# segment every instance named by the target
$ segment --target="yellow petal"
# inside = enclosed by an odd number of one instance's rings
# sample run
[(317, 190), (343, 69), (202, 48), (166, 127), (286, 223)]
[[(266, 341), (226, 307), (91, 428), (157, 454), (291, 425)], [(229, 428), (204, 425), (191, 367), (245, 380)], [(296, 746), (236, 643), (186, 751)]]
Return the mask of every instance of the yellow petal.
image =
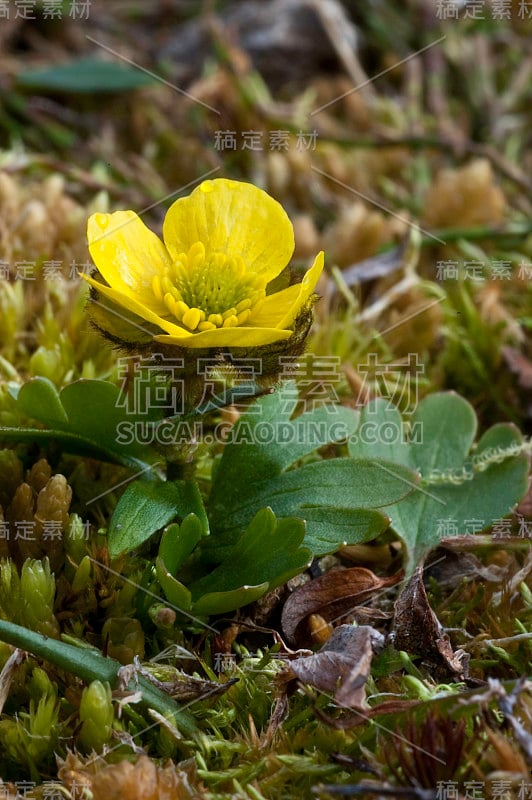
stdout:
[(324, 253), (320, 252), (316, 257), (312, 267), (306, 272), (301, 283), (290, 286), (285, 289), (266, 297), (260, 310), (250, 318), (249, 322), (256, 326), (277, 327), (281, 329), (286, 329), (293, 323), (299, 312), (313, 293), (324, 267)]
[(201, 348), (240, 347), (245, 348), (262, 346), (286, 339), (292, 335), (293, 331), (267, 328), (259, 328), (234, 327), (230, 328), (219, 328), (192, 334), (186, 337), (172, 335), (168, 336), (162, 335), (155, 336), (154, 340), (160, 343), (190, 348)]
[(158, 327), (170, 334), (188, 337), (192, 335), (180, 327), (163, 318), (134, 298), (115, 289), (104, 285), (83, 274), (81, 275), (88, 283), (123, 309), (124, 309), (124, 319), (128, 322), (135, 324), (127, 315), (128, 311)]
[(140, 302), (150, 308), (156, 313), (164, 313), (164, 303), (155, 298), (152, 289), (153, 278), (157, 275), (162, 276), (165, 268), (171, 265), (170, 258), (161, 240), (147, 228), (134, 211), (118, 211), (111, 214), (94, 214), (88, 219), (87, 233), (90, 253), (100, 273), (110, 286), (125, 295)]
[(299, 297), (300, 289), (300, 285), (296, 284), (266, 297), (262, 302), (260, 308), (256, 313), (252, 313), (249, 324), (261, 327), (276, 327), (280, 320), (290, 312)]
[(205, 245), (207, 253), (221, 252), (233, 257), (242, 257), (247, 270), (261, 276), (268, 282), (277, 276), (288, 263), (294, 250), (294, 238), (292, 225), (282, 206), (265, 192), (251, 184), (223, 179), (203, 181), (189, 196), (177, 200), (168, 210), (163, 227), (163, 235), (166, 247), (173, 260), (177, 260), (180, 253), (187, 252), (192, 245), (199, 241)]

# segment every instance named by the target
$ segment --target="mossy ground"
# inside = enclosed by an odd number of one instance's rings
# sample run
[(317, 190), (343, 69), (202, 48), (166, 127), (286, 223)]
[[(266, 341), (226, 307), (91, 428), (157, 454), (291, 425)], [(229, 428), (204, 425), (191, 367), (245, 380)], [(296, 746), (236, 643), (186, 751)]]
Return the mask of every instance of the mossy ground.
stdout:
[[(532, 211), (528, 42), (532, 23), (511, 3), (508, 17), (494, 18), (495, 4), (483, 8), (483, 19), (441, 19), (434, 9), (407, 2), (403, 12), (383, 0), (364, 12), (350, 10), (360, 31), (359, 66), (371, 75), (390, 70), (363, 91), (341, 70), (292, 80), (288, 64), (283, 88), (268, 85), (224, 29), (215, 28), (215, 46), (187, 91), (218, 114), (163, 83), (129, 92), (54, 93), (22, 87), (17, 74), (88, 52), (87, 34), (172, 81), (172, 65), (158, 63), (153, 43), (163, 36), (166, 14), (180, 14), (180, 3), (149, 12), (123, 1), (112, 10), (94, 5), (88, 20), (67, 19), (46, 29), (43, 18), (6, 27), (0, 132), (0, 424), (11, 427), (25, 424), (12, 398), (9, 387), (41, 374), (60, 388), (81, 377), (119, 381), (117, 356), (86, 323), (86, 287), (77, 274), (90, 261), (84, 237), (86, 216), (95, 210), (146, 209), (145, 220), (157, 230), (170, 201), (206, 173), (259, 183), (285, 206), (296, 228), (295, 268), (302, 268), (322, 246), (329, 264), (307, 349), (317, 357), (334, 357), (334, 397), (349, 406), (391, 389), (362, 368), (375, 354), (379, 365), (421, 364), (409, 381), (399, 380), (392, 395), (406, 411), (427, 394), (446, 388), (461, 392), (475, 407), (483, 431), (497, 421), (511, 421), (531, 435)], [(153, 788), (152, 797), (312, 798), (320, 785), (361, 782), (435, 789), (434, 776), (472, 798), (532, 797), (530, 746), (532, 710), (529, 691), (520, 694), (513, 711), (524, 730), (521, 738), (493, 700), (480, 700), (487, 679), (499, 679), (508, 688), (529, 671), (532, 652), (530, 565), (531, 506), (525, 498), (504, 538), (490, 533), (448, 545), (446, 573), (434, 573), (428, 582), (429, 602), (454, 644), (470, 653), (470, 685), (440, 685), (419, 660), (385, 651), (375, 663), (366, 691), (370, 705), (384, 698), (422, 702), (344, 729), (341, 715), (325, 694), (300, 688), (289, 697), (287, 715), (275, 725), (279, 670), (271, 633), (248, 630), (247, 619), (278, 626), (278, 617), (250, 607), (206, 630), (155, 623), (135, 587), (153, 556), (148, 547), (132, 557), (109, 563), (104, 532), (117, 501), (128, 470), (33, 445), (0, 451), (0, 497), (2, 529), (1, 556), (0, 617), (47, 633), (80, 638), (124, 663), (157, 658), (204, 678), (218, 681), (217, 654), (228, 654), (220, 679), (238, 678), (222, 697), (187, 701), (203, 733), (192, 743), (127, 705), (103, 756), (92, 755), (79, 713), (83, 683), (31, 657), (15, 669), (0, 721), (0, 776), (28, 796), (45, 797), (54, 781), (76, 799), (85, 785), (94, 797), (135, 796), (144, 778)], [(380, 575), (394, 574), (399, 568), (398, 546), (389, 535), (373, 547), (349, 548), (335, 564), (368, 566)], [(196, 477), (207, 492), (214, 451), (202, 445), (197, 453)], [(373, 602), (385, 629), (398, 590), (390, 589)], [(351, 265), (381, 255), (359, 281)], [(36, 559), (31, 580), (17, 579), (27, 558)], [(220, 131), (235, 132), (236, 148), (221, 148)], [(260, 148), (244, 148), (244, 132), (258, 132)], [(149, 755), (130, 773), (121, 761), (138, 759), (138, 747)], [(397, 268), (380, 275), (384, 254), (396, 258)], [(164, 776), (164, 760), (173, 759), (179, 772)], [(270, 145), (282, 130), (288, 148)], [(6, 663), (12, 648), (1, 645), (1, 662)], [(389, 69), (444, 36), (437, 45)], [(47, 558), (56, 576), (53, 585), (43, 558)]]

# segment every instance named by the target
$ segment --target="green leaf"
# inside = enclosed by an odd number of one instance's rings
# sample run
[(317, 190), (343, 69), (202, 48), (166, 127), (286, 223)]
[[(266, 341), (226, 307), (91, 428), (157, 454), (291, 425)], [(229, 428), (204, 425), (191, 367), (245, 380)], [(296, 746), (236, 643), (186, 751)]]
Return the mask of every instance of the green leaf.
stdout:
[(208, 590), (212, 592), (222, 592), (237, 588), (244, 584), (256, 585), (267, 581), (271, 588), (285, 582), (293, 575), (305, 568), (310, 562), (312, 555), (308, 548), (299, 548), (305, 536), (305, 526), (302, 520), (291, 518), (277, 520), (271, 508), (262, 508), (254, 517), (233, 548), (228, 552), (227, 557), (216, 569), (193, 584), (191, 590), (193, 597), (197, 598)]
[(173, 574), (192, 551), (195, 545), (204, 534), (199, 519), (191, 513), (180, 526), (170, 525), (163, 535), (156, 564), (157, 578), (166, 597), (175, 609), (187, 612), (191, 610), (197, 617), (229, 612), (254, 601), (268, 591), (283, 583), (306, 568), (312, 559), (312, 552), (307, 548), (301, 546), (305, 533), (305, 525), (301, 519), (283, 519), (277, 520), (271, 509), (262, 509), (257, 514), (234, 547), (230, 548), (221, 564), (213, 569), (211, 565), (205, 565), (205, 575), (193, 583), (189, 590)]
[(58, 446), (66, 452), (131, 468), (147, 477), (155, 473), (155, 465), (129, 455), (127, 452), (118, 452), (107, 449), (79, 435), (53, 429), (21, 428), (0, 427), (0, 441), (15, 444), (26, 442), (31, 443), (40, 442), (43, 446), (47, 445)]
[(375, 539), (389, 527), (390, 519), (388, 515), (376, 510), (359, 508), (334, 508), (324, 507), (306, 507), (302, 509), (308, 529), (305, 539), (305, 544), (311, 549), (314, 554), (323, 554), (336, 551), (345, 544), (358, 544)]
[(157, 83), (158, 79), (137, 68), (112, 61), (105, 61), (99, 58), (90, 57), (73, 60), (64, 64), (48, 68), (23, 72), (16, 77), (19, 85), (37, 89), (69, 93), (97, 93), (120, 92), (133, 90)]
[(49, 427), (48, 432), (25, 428), (13, 429), (0, 428), (0, 439), (6, 441), (26, 441), (36, 438), (43, 442), (52, 442), (59, 445), (66, 451), (135, 468), (148, 473), (152, 468), (149, 463), (159, 457), (156, 451), (139, 440), (135, 427), (136, 423), (152, 424), (148, 416), (130, 414), (122, 402), (121, 390), (111, 382), (100, 380), (80, 380), (68, 385), (59, 394), (51, 381), (43, 377), (36, 377), (24, 384), (17, 393), (17, 404), (22, 412)]
[[(69, 429), (79, 434), (88, 433), (93, 440), (103, 443), (110, 443), (111, 449), (118, 446), (117, 442), (120, 434), (120, 424), (127, 420), (129, 415), (120, 405), (120, 389), (110, 382), (98, 380), (78, 380), (66, 386), (60, 393), (60, 399), (68, 418)], [(137, 451), (145, 447), (139, 447), (138, 442), (134, 440), (124, 448), (130, 451)]]
[(214, 592), (203, 595), (193, 606), (193, 611), (196, 616), (201, 617), (226, 613), (242, 607), (257, 600), (268, 591), (268, 582), (254, 586), (243, 586), (236, 589), (223, 592)]
[(196, 484), (190, 481), (160, 482), (144, 482), (138, 481), (129, 485), (120, 499), (111, 518), (108, 534), (109, 551), (112, 557), (135, 548), (147, 540), (151, 535), (177, 517), (184, 518), (193, 512), (200, 520), (204, 532), (208, 533), (208, 522), (199, 490)]
[(471, 525), (478, 531), (488, 528), (494, 521), (507, 516), (527, 491), (528, 457), (524, 454), (514, 454), (523, 440), (519, 431), (512, 425), (500, 424), (493, 427), (482, 437), (476, 449), (471, 452), (477, 427), (474, 411), (468, 402), (454, 393), (438, 393), (422, 400), (407, 426), (403, 424), (399, 412), (382, 399), (372, 403), (363, 410), (361, 426), (348, 447), (355, 458), (377, 452), (381, 456), (420, 470), (423, 480), (419, 487), (403, 501), (387, 508), (392, 526), (407, 545), (407, 575), (412, 574), (415, 565), (445, 536), (466, 533)]
[(300, 468), (285, 472), (271, 479), (241, 486), (240, 497), (235, 505), (217, 506), (210, 519), (218, 534), (208, 546), (214, 546), (222, 539), (222, 547), (234, 541), (239, 532), (259, 509), (269, 505), (277, 516), (296, 516), (306, 520), (308, 533), (304, 543), (311, 546), (315, 554), (331, 552), (344, 544), (366, 541), (386, 526), (386, 517), (378, 517), (373, 513), (359, 513), (360, 509), (371, 510), (397, 502), (413, 491), (418, 480), (416, 473), (402, 465), (376, 459), (337, 458), (310, 463)]
[(319, 461), (289, 470), (295, 463), (319, 447), (331, 442), (340, 442), (352, 435), (359, 423), (359, 413), (350, 409), (334, 406), (323, 406), (290, 420), (298, 401), (294, 382), (289, 382), (278, 391), (259, 399), (237, 422), (217, 468), (209, 501), (212, 526), (217, 535), (205, 546), (205, 552), (219, 559), (236, 541), (241, 532), (259, 509), (269, 506), (277, 516), (297, 516), (308, 521), (305, 543), (316, 554), (332, 552), (345, 543), (356, 543), (372, 539), (388, 526), (388, 517), (374, 509), (397, 501), (411, 491), (418, 477), (412, 470), (373, 460), (334, 459)]
[(181, 525), (175, 524), (168, 526), (162, 535), (158, 554), (167, 570), (174, 575), (191, 553), (198, 542), (205, 534), (205, 529), (200, 520), (195, 514), (191, 513), (183, 519)]
[[(300, 459), (323, 445), (348, 438), (356, 429), (359, 422), (359, 413), (349, 409), (331, 405), (317, 408), (290, 421), (297, 403), (297, 396), (294, 382), (289, 382), (277, 391), (264, 396), (251, 405), (248, 411), (242, 415), (232, 430), (230, 438), (224, 449), (222, 460), (211, 491), (211, 503), (215, 506), (220, 498), (222, 503), (230, 497), (239, 497), (242, 475), (246, 475), (246, 481), (253, 482), (277, 475)], [(273, 430), (273, 436), (262, 443), (260, 437), (262, 431), (268, 434)]]
[(191, 607), (191, 593), (187, 588), (170, 573), (161, 557), (156, 559), (156, 572), (159, 583), (167, 599), (173, 606), (175, 610), (188, 612)]
[(68, 425), (68, 416), (62, 404), (56, 387), (49, 379), (41, 377), (32, 379), (20, 387), (17, 396), (17, 403), (22, 412), (28, 416), (41, 422), (51, 428), (57, 427), (66, 429)]
[(307, 548), (301, 546), (305, 535), (305, 525), (302, 520), (291, 518), (277, 519), (271, 508), (264, 508), (256, 514), (236, 544), (228, 552), (221, 564), (189, 587), (194, 599), (193, 612), (200, 615), (227, 612), (255, 600), (267, 591), (279, 586), (306, 568), (312, 559), (312, 552)]

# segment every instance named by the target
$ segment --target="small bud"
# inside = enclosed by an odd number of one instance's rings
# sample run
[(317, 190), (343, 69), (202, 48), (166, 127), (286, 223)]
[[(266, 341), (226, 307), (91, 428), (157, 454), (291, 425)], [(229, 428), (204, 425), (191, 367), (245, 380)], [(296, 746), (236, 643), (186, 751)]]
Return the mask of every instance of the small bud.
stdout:
[(32, 671), (31, 678), (28, 684), (28, 689), (31, 699), (37, 702), (45, 695), (52, 695), (57, 694), (57, 687), (53, 684), (45, 670), (39, 667), (34, 667)]
[(63, 541), (65, 551), (75, 564), (79, 565), (83, 559), (87, 554), (87, 538), (85, 528), (82, 520), (76, 513), (69, 516), (67, 527), (66, 525)]
[[(4, 509), (8, 506), (17, 488), (23, 482), (23, 465), (13, 450), (3, 449), (0, 452), (0, 503)], [(0, 411), (0, 422), (2, 421)]]
[(16, 490), (9, 508), (7, 515), (12, 522), (21, 521), (29, 521), (33, 520), (34, 508), (34, 502), (33, 493), (31, 487), (25, 483), (20, 483)]
[(172, 628), (176, 619), (176, 612), (172, 609), (161, 603), (155, 603), (149, 609), (149, 615), (153, 623), (159, 628)]
[(55, 638), (59, 638), (59, 626), (53, 612), (55, 593), (55, 578), (50, 569), (48, 558), (41, 560), (27, 559), (21, 569), (20, 584), (21, 612), (23, 616), (23, 625), (48, 636)]
[(22, 736), (29, 760), (38, 763), (51, 756), (56, 746), (58, 730), (59, 705), (57, 701), (57, 693), (54, 686), (50, 683), (51, 692), (41, 696), (38, 702), (31, 700), (29, 719), (26, 723)]
[(88, 751), (95, 750), (99, 752), (108, 741), (111, 735), (111, 729), (114, 717), (110, 685), (96, 680), (83, 690), (79, 711), (79, 715), (82, 726), (80, 734), (80, 744)]
[(67, 527), (69, 519), (69, 509), (72, 497), (72, 490), (64, 476), (59, 473), (50, 478), (44, 487), (39, 493), (37, 500), (37, 507), (35, 515), (37, 521), (43, 523), (45, 520), (60, 523), (62, 531)]
[(3, 171), (0, 174), (0, 203), (2, 207), (2, 212), (7, 216), (13, 216), (20, 201), (20, 186), (7, 172)]
[(0, 561), (0, 610), (2, 613), (2, 617), (10, 621), (18, 622), (18, 615), (20, 612), (20, 579), (15, 565), (10, 559)]
[(45, 486), (50, 479), (52, 473), (51, 468), (46, 459), (42, 458), (33, 465), (29, 471), (27, 478), (27, 482), (35, 492), (40, 492)]
[(57, 744), (59, 707), (57, 700), (57, 689), (51, 682), (42, 669), (35, 668), (29, 683), (30, 697), (29, 713), (25, 712), (18, 714), (16, 720), (4, 719), (0, 722), (0, 741), (2, 749), (2, 756), (7, 755), (9, 759), (34, 772), (37, 765), (51, 757)]
[(306, 260), (312, 257), (314, 253), (321, 249), (321, 245), (320, 236), (310, 214), (299, 214), (293, 221), (295, 241), (294, 259), (299, 260)]
[(23, 208), (16, 225), (15, 229), (19, 235), (24, 236), (24, 234), (29, 235), (33, 240), (35, 232), (44, 229), (48, 221), (48, 217), (44, 203), (39, 200), (30, 200)]
[(43, 185), (43, 193), (45, 202), (48, 207), (50, 207), (61, 201), (65, 188), (65, 180), (63, 176), (57, 173), (55, 173), (44, 180)]
[(89, 585), (91, 578), (91, 560), (87, 554), (81, 561), (74, 575), (71, 586), (73, 592), (82, 592)]

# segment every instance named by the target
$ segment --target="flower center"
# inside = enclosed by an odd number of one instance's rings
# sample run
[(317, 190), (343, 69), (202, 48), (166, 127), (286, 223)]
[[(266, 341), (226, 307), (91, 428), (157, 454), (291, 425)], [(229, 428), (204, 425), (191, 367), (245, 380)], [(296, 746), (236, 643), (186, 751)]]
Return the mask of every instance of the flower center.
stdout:
[(181, 253), (172, 266), (165, 269), (163, 275), (153, 276), (152, 289), (156, 298), (164, 303), (171, 315), (190, 331), (203, 331), (223, 327), (234, 327), (244, 324), (258, 307), (265, 295), (265, 284), (263, 279), (247, 272), (245, 263), (241, 257), (215, 252), (206, 257), (205, 248), (201, 242), (196, 242), (187, 253)]

